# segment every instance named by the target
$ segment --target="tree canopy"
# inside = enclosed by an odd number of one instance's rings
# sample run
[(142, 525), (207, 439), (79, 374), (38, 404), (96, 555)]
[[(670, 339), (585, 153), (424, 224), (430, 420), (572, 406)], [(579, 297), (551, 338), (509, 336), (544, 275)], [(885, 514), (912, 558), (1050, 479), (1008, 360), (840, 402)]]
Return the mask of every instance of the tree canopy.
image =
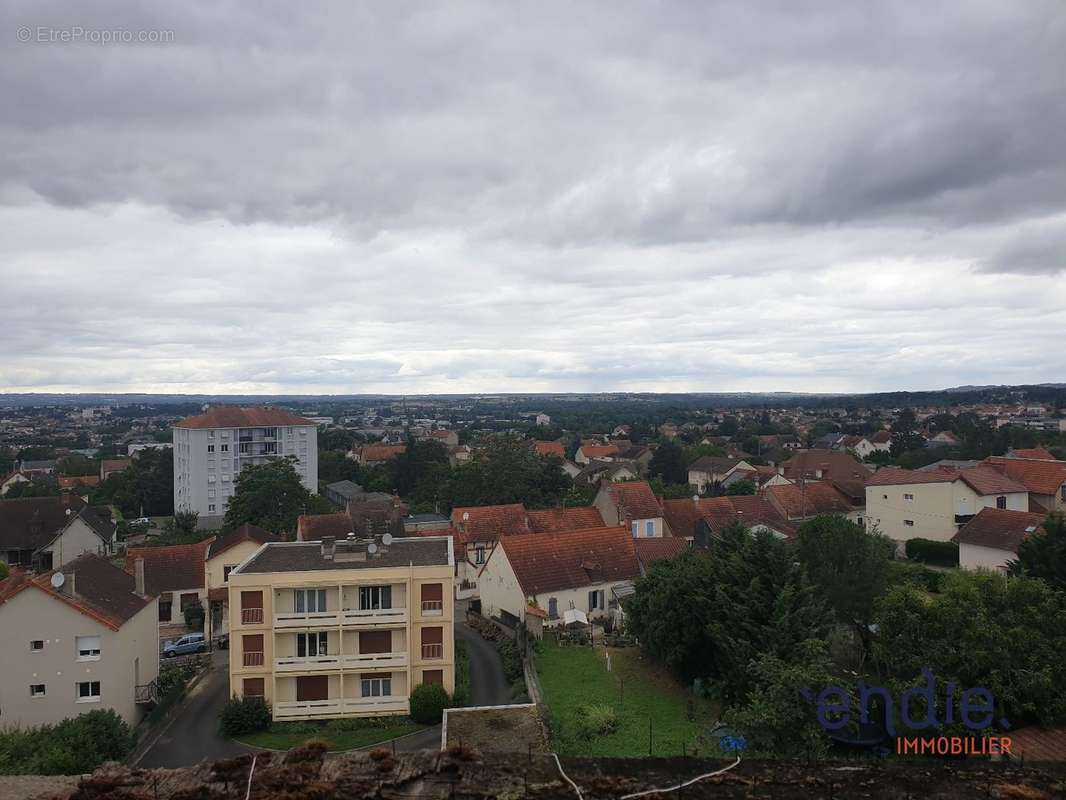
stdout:
[(1042, 527), (1023, 541), (1018, 548), (1017, 559), (1009, 565), (1011, 573), (1015, 575), (1024, 575), (1045, 580), (1057, 591), (1066, 591), (1066, 514), (1054, 513), (1048, 516)]
[(251, 523), (273, 532), (294, 533), (298, 516), (314, 508), (313, 497), (303, 485), (290, 457), (285, 459), (273, 459), (263, 464), (246, 467), (240, 471), (236, 480), (235, 492), (228, 505), (224, 521), (224, 528), (233, 529), (245, 523)]

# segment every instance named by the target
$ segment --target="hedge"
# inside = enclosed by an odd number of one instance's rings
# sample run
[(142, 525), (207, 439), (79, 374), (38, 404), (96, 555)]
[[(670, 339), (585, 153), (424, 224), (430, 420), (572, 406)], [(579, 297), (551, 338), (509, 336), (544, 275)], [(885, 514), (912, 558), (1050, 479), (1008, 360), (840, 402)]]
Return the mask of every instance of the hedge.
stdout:
[(227, 703), (220, 716), (220, 732), (223, 736), (230, 737), (263, 731), (270, 727), (272, 716), (271, 709), (263, 697), (248, 695), (241, 697), (234, 695)]
[(430, 684), (424, 683), (415, 687), (410, 696), (410, 716), (416, 722), (427, 725), (441, 723), (444, 709), (449, 707), (450, 699), (445, 689), (439, 684)]
[(17, 728), (0, 731), (0, 774), (71, 775), (89, 773), (106, 761), (122, 761), (134, 747), (134, 736), (128, 724), (112, 710), (96, 710), (50, 725), (27, 728)]
[(501, 658), (503, 669), (508, 683), (513, 683), (520, 679), (524, 679), (524, 671), (521, 654), (515, 642), (510, 639), (503, 639), (497, 643), (497, 649)]
[(949, 567), (957, 567), (959, 562), (959, 550), (958, 545), (952, 542), (937, 541), (920, 538), (916, 538), (906, 541), (906, 554), (908, 558), (914, 561)]

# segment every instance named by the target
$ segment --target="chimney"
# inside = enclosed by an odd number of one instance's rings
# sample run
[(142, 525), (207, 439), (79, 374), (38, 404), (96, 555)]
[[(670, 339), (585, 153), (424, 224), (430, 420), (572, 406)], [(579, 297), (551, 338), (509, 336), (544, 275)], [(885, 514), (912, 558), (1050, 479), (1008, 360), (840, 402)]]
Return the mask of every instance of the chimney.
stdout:
[(329, 560), (333, 560), (335, 549), (335, 537), (331, 536), (323, 536), (321, 539), (321, 553), (324, 559)]
[(135, 588), (135, 593), (141, 596), (145, 596), (145, 571), (144, 558), (136, 559), (134, 566)]

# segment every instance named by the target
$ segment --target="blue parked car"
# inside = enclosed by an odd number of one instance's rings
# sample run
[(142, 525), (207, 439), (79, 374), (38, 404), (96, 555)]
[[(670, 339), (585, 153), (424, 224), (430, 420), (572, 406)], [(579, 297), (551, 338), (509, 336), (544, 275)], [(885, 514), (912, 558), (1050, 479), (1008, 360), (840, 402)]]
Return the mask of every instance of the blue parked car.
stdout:
[(207, 652), (208, 647), (203, 633), (190, 633), (173, 642), (169, 642), (164, 646), (163, 655), (166, 658), (196, 653), (203, 653)]

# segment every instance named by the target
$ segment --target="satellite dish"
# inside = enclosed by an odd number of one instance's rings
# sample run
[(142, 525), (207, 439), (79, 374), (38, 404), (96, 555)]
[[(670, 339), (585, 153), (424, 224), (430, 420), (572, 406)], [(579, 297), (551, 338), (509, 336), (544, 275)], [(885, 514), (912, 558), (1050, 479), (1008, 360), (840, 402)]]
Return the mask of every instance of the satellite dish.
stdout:
[(57, 572), (52, 575), (50, 580), (51, 584), (54, 588), (59, 589), (64, 585), (65, 581), (65, 575), (61, 572)]
[(393, 537), (391, 533), (385, 533), (382, 537), (382, 543), (387, 546), (392, 544), (393, 540)]
[(374, 542), (370, 542), (367, 546), (367, 553), (373, 554), (377, 552), (378, 548)]

